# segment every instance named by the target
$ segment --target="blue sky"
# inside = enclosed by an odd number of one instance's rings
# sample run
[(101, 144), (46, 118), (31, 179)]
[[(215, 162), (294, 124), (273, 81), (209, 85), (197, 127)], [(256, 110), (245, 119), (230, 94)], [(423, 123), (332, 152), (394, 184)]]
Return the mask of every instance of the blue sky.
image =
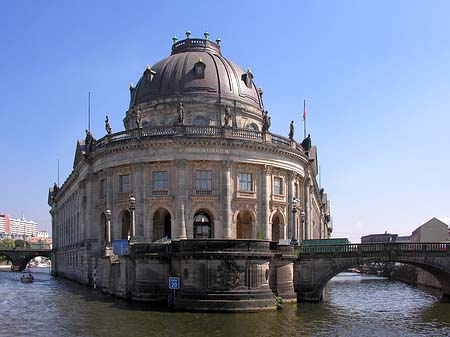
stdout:
[(331, 200), (336, 237), (349, 237), (355, 243), (362, 235), (387, 231), (405, 235), (433, 216), (450, 221), (450, 180), (449, 175), (450, 111), (450, 2), (444, 1), (276, 1), (209, 1), (197, 2), (175, 1), (166, 2), (138, 1), (31, 1), (4, 1), (0, 3), (0, 110), (2, 129), (0, 133), (0, 152), (3, 158), (0, 170), (0, 211), (17, 218), (24, 212), (26, 218), (37, 221), (45, 230), (50, 228), (46, 191), (57, 178), (57, 159), (60, 159), (61, 182), (70, 174), (72, 166), (76, 139), (83, 138), (87, 123), (87, 92), (92, 94), (92, 131), (98, 139), (104, 134), (104, 115), (109, 114), (114, 132), (124, 129), (122, 121), (129, 102), (129, 82), (137, 82), (146, 65), (155, 63), (169, 54), (173, 34), (182, 39), (188, 28), (194, 37), (201, 37), (207, 29), (211, 39), (221, 37), (223, 55), (245, 68), (252, 68), (257, 86), (264, 87), (264, 104), (272, 118), (271, 132), (287, 135), (291, 118), (295, 120), (298, 139), (301, 134), (302, 99), (307, 99), (308, 130), (318, 148), (323, 184)]

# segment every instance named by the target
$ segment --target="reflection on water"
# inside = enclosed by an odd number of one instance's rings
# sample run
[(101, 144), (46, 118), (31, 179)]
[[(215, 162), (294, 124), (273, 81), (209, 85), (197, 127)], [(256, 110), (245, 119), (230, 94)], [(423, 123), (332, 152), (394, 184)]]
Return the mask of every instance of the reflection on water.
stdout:
[(20, 273), (0, 272), (0, 315), (1, 319), (0, 336), (161, 336), (397, 336), (450, 336), (450, 303), (439, 302), (439, 296), (408, 285), (377, 277), (352, 274), (341, 274), (331, 280), (325, 291), (325, 299), (323, 303), (302, 303), (298, 305), (285, 305), (282, 311), (275, 311), (247, 314), (174, 313), (142, 304), (131, 303), (104, 296), (92, 290), (68, 281), (53, 278), (46, 273), (35, 273), (36, 282), (32, 284), (19, 283)]

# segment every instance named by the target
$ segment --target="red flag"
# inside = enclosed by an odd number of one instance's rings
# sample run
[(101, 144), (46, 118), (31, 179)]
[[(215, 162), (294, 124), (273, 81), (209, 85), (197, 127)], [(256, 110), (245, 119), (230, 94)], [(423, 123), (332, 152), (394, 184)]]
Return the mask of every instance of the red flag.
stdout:
[(307, 120), (306, 119), (306, 113), (307, 115), (306, 110), (306, 100), (304, 100), (304, 108), (303, 117), (303, 121)]

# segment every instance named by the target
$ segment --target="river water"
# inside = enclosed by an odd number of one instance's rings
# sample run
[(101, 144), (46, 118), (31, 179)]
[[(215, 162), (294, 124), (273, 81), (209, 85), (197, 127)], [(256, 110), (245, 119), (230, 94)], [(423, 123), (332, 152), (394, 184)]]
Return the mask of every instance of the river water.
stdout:
[(323, 303), (302, 303), (298, 305), (284, 305), (283, 310), (257, 313), (230, 314), (176, 313), (111, 298), (86, 287), (64, 280), (51, 277), (47, 271), (34, 274), (37, 280), (34, 284), (23, 284), (18, 281), (20, 273), (0, 272), (0, 336), (68, 336), (106, 336), (110, 337), (121, 336), (276, 336), (450, 336), (450, 303), (441, 302), (439, 294), (424, 291), (412, 286), (378, 277), (342, 273), (330, 281), (325, 291), (325, 299)]

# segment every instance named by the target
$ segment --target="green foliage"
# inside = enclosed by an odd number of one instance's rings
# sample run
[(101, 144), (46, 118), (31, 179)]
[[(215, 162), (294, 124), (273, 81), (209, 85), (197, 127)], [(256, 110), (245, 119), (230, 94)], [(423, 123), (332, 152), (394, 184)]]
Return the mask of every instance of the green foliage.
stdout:
[(23, 240), (15, 240), (15, 247), (22, 248), (31, 248), (30, 243), (27, 242)]
[(0, 241), (0, 247), (3, 248), (14, 248), (15, 246), (15, 241), (12, 239), (7, 238)]
[(278, 295), (278, 293), (274, 294), (275, 299), (277, 308), (277, 310), (281, 310), (282, 308), (282, 297)]

